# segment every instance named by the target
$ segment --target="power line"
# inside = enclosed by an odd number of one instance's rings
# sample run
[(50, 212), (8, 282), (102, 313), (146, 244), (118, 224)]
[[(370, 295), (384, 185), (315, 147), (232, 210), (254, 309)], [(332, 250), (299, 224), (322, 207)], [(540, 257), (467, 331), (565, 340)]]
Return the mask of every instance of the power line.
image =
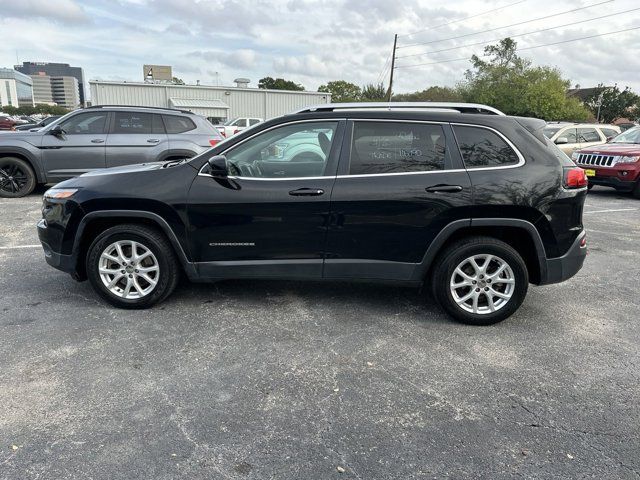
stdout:
[(379, 84), (382, 80), (386, 74), (387, 68), (388, 68), (392, 53), (390, 52), (385, 61), (382, 70), (378, 75), (376, 78), (376, 84)]
[(612, 2), (615, 0), (606, 0), (593, 4), (545, 16), (512, 24), (501, 26), (477, 32), (472, 32), (467, 34), (446, 38), (424, 42), (398, 46), (398, 49), (430, 44), (467, 37), (489, 32), (521, 25), (537, 21), (555, 17), (597, 6)]
[[(640, 7), (619, 12), (570, 23), (547, 28), (514, 35), (509, 35), (509, 38), (515, 38), (524, 36), (543, 32), (576, 25), (606, 18), (640, 10)], [(439, 53), (469, 47), (481, 45), (485, 45), (502, 40), (504, 37), (496, 39), (461, 45), (444, 49), (424, 52), (414, 54), (399, 56), (396, 57), (397, 59), (421, 56), (429, 54)]]
[[(633, 27), (616, 31), (593, 35), (583, 37), (567, 40), (544, 44), (534, 46), (515, 49), (515, 51), (519, 51), (530, 50), (543, 47), (569, 43), (577, 41), (621, 33), (630, 31), (640, 29), (640, 26)], [(463, 58), (459, 58), (432, 62), (408, 65), (399, 65), (395, 67), (396, 69), (403, 68), (408, 68), (454, 62), (464, 60), (468, 60), (468, 56)]]
[(408, 34), (398, 35), (399, 38), (402, 37), (412, 36), (419, 33), (432, 30), (453, 24), (458, 23), (474, 18), (491, 13), (492, 13), (524, 2), (528, 0), (520, 0), (513, 3), (480, 13), (460, 19), (451, 21), (446, 23), (413, 32)]

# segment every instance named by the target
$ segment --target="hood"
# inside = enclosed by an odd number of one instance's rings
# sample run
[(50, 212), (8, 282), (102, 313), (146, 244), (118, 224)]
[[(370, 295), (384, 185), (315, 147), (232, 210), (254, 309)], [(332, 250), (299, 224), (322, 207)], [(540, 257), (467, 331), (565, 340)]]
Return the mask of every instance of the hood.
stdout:
[(597, 145), (579, 150), (579, 153), (597, 154), (614, 155), (640, 155), (640, 144), (611, 143)]
[(123, 166), (100, 169), (94, 170), (83, 174), (79, 177), (88, 177), (106, 175), (126, 174), (139, 172), (152, 171), (162, 169), (164, 165), (171, 162), (151, 162), (149, 163), (135, 164)]

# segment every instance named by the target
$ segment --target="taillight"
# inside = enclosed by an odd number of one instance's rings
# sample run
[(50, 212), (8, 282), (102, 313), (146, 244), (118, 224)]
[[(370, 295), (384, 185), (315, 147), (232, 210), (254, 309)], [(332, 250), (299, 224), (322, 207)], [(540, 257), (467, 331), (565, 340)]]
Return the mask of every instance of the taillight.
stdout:
[(211, 146), (214, 146), (220, 142), (220, 140), (218, 139), (210, 139), (209, 142)]
[(585, 172), (582, 168), (578, 167), (570, 167), (564, 169), (564, 187), (569, 189), (582, 188), (588, 186), (588, 180)]

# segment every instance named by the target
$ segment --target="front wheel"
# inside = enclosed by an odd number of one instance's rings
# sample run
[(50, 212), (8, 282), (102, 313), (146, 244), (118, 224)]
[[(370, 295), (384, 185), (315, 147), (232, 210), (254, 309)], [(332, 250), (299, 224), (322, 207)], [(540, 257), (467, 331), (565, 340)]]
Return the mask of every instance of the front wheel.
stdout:
[(640, 178), (636, 183), (635, 187), (632, 193), (633, 195), (636, 199), (640, 199)]
[(106, 230), (95, 239), (89, 249), (86, 261), (87, 276), (93, 287), (100, 296), (116, 307), (132, 309), (147, 308), (165, 299), (176, 287), (179, 275), (179, 266), (172, 248), (165, 236), (154, 229), (145, 226), (132, 224), (115, 226)]
[(528, 288), (528, 274), (525, 262), (515, 249), (502, 241), (489, 237), (473, 237), (459, 241), (447, 249), (440, 257), (433, 270), (432, 287), (435, 299), (444, 310), (455, 319), (464, 323), (475, 325), (489, 325), (497, 323), (511, 316), (519, 307), (525, 298)]
[(34, 172), (30, 165), (25, 161), (19, 158), (11, 157), (0, 158), (0, 197), (11, 198), (16, 198), (23, 197), (31, 193), (34, 189), (36, 185), (36, 177)]

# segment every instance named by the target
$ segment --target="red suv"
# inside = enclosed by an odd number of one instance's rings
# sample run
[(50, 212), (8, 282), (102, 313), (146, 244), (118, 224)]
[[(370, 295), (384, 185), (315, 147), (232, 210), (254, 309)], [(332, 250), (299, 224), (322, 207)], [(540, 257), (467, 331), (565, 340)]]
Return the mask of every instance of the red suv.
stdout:
[(6, 116), (0, 116), (0, 130), (13, 130), (16, 125), (19, 122), (17, 122), (10, 117)]
[(622, 133), (607, 143), (582, 149), (572, 154), (572, 158), (578, 165), (584, 169), (589, 181), (589, 186), (598, 185), (612, 187), (620, 191), (633, 192), (634, 197), (640, 198), (640, 127), (635, 127)]

